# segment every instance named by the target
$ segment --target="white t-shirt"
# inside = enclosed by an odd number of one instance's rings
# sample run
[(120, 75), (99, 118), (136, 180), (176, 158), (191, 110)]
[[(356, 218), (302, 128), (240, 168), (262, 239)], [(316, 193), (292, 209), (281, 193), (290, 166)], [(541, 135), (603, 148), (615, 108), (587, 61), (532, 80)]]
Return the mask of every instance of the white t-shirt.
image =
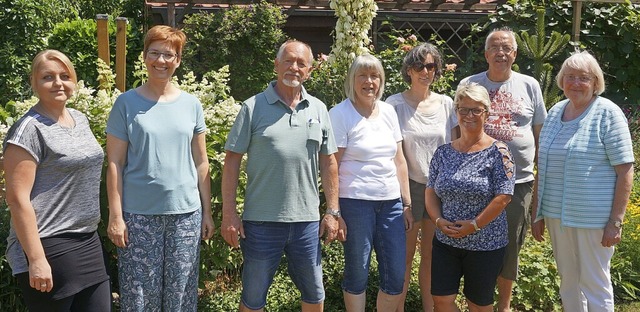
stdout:
[(329, 112), (338, 148), (345, 148), (339, 166), (339, 197), (344, 198), (370, 200), (387, 200), (400, 198), (400, 188), (394, 160), (397, 150), (397, 143), (403, 141), (396, 113), (391, 105), (381, 101), (377, 102), (379, 113), (375, 118), (366, 119), (357, 112), (350, 100), (346, 99), (332, 108)]
[(440, 104), (435, 112), (425, 113), (421, 113), (407, 103), (401, 93), (393, 95), (386, 99), (386, 102), (394, 106), (399, 120), (403, 141), (403, 149), (404, 155), (407, 161), (409, 176), (410, 179), (419, 183), (427, 184), (429, 176), (429, 168), (432, 156), (438, 146), (451, 142), (451, 130), (456, 127), (458, 123), (453, 104), (453, 100), (448, 96), (432, 93), (431, 96), (437, 96), (440, 100)]
[(511, 77), (503, 82), (494, 82), (489, 79), (486, 72), (483, 72), (463, 79), (460, 84), (474, 82), (485, 87), (489, 93), (491, 100), (491, 113), (485, 124), (485, 132), (497, 140), (505, 142), (513, 155), (516, 165), (516, 183), (522, 183), (534, 180), (534, 161), (536, 150), (533, 130), (533, 126), (542, 125), (547, 115), (542, 93), (539, 83), (532, 77), (512, 71)]

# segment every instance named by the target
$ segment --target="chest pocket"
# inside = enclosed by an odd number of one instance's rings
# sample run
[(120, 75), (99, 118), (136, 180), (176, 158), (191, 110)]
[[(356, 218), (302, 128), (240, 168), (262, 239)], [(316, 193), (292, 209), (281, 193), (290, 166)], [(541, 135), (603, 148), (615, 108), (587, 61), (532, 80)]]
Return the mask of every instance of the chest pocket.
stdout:
[(323, 133), (320, 122), (310, 122), (308, 123), (307, 132), (307, 144), (311, 144), (317, 148), (319, 148), (320, 145), (322, 141)]

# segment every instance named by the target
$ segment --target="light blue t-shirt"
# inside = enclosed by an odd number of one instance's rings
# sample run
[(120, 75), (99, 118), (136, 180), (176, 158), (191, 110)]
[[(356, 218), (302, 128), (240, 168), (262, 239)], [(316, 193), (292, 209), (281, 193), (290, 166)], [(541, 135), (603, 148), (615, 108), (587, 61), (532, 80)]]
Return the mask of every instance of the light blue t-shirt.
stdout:
[(203, 133), (206, 129), (201, 102), (194, 96), (183, 92), (172, 102), (157, 102), (144, 98), (134, 90), (129, 90), (118, 97), (108, 119), (106, 132), (128, 143), (127, 156), (123, 174), (122, 210), (130, 213), (148, 215), (162, 215), (188, 213), (201, 208), (197, 179), (197, 172), (193, 158), (191, 145), (194, 134)]

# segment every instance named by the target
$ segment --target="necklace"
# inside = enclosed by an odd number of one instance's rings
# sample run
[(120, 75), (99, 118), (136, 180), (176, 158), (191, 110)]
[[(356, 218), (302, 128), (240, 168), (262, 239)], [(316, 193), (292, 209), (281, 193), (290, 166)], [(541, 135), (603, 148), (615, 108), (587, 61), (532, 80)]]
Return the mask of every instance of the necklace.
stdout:
[(478, 140), (477, 140), (470, 145), (468, 147), (464, 148), (463, 147), (462, 139), (461, 138), (455, 141), (457, 146), (456, 150), (462, 153), (467, 153), (472, 152), (477, 150), (474, 150), (472, 151), (473, 147), (475, 146), (483, 140), (485, 136), (485, 134), (483, 133)]

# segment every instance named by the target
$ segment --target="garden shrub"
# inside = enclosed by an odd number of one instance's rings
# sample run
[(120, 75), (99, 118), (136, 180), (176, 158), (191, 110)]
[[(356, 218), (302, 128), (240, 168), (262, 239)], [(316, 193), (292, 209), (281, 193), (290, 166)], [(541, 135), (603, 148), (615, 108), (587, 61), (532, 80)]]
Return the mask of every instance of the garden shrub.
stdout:
[[(640, 71), (628, 69), (640, 67), (640, 4), (620, 3), (601, 3), (583, 2), (582, 7), (582, 17), (580, 43), (574, 44), (591, 52), (599, 62), (604, 72), (607, 88), (603, 96), (619, 104), (637, 104), (640, 97)], [(572, 28), (572, 20), (573, 8), (571, 2), (558, 0), (509, 0), (506, 4), (499, 6), (497, 12), (489, 17), (487, 22), (480, 28), (485, 31), (500, 26), (509, 26), (517, 32), (526, 31), (531, 34), (535, 33), (536, 14), (535, 8), (541, 5), (545, 7), (545, 13), (547, 32), (556, 31), (562, 33), (569, 33)], [(519, 54), (516, 62), (524, 73), (532, 73), (533, 62)], [(573, 49), (569, 48), (551, 63), (556, 74), (562, 63)]]
[(46, 47), (46, 40), (50, 31), (56, 23), (68, 18), (75, 16), (76, 12), (63, 0), (51, 0), (47, 1), (33, 0), (0, 0), (0, 30), (0, 43), (0, 56), (0, 93), (3, 97), (0, 104), (2, 107), (8, 100), (22, 100), (30, 96), (29, 78), (31, 60), (40, 51)]
[[(81, 20), (80, 18), (75, 20), (67, 21), (56, 24), (48, 41), (48, 48), (57, 49), (64, 53), (70, 58), (74, 65), (79, 80), (83, 80), (87, 85), (97, 86), (98, 82), (96, 73), (98, 52), (97, 39), (97, 25), (94, 19)], [(134, 86), (135, 79), (134, 75), (135, 71), (134, 65), (143, 49), (143, 35), (139, 26), (134, 22), (127, 24), (126, 71), (127, 75), (126, 79), (126, 88), (128, 89)], [(115, 64), (116, 48), (116, 24), (114, 19), (110, 16), (108, 24), (109, 44), (111, 65)]]
[(545, 235), (545, 242), (537, 242), (533, 239), (532, 235), (528, 235), (519, 257), (520, 261), (519, 264), (518, 277), (513, 291), (512, 304), (518, 311), (559, 311), (561, 308), (560, 304), (559, 289), (560, 281), (555, 262), (549, 237)]
[(274, 60), (280, 44), (284, 42), (286, 38), (282, 28), (287, 18), (279, 6), (262, 1), (256, 5), (242, 6), (233, 6), (229, 9), (210, 14), (193, 14), (184, 19), (184, 30), (189, 39), (185, 48), (182, 66), (184, 72), (192, 71), (199, 77), (206, 72), (228, 65), (230, 74), (229, 79), (229, 85), (232, 96), (240, 100), (244, 100), (264, 90), (268, 82), (275, 78), (274, 69)]

